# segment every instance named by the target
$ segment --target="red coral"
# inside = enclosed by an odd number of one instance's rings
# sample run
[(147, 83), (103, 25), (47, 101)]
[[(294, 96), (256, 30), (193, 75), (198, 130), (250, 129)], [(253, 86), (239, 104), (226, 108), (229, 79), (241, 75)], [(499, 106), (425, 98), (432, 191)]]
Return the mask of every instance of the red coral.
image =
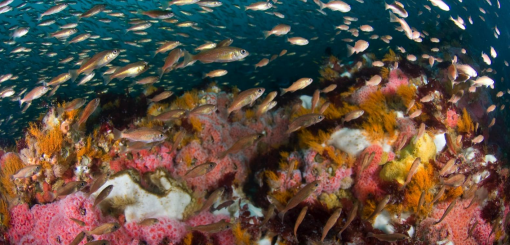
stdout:
[[(381, 169), (379, 165), (383, 154), (383, 148), (379, 145), (373, 145), (366, 148), (360, 155), (357, 160), (355, 164), (354, 170), (357, 176), (355, 181), (354, 190), (354, 194), (359, 200), (363, 202), (371, 195), (376, 197), (380, 197), (386, 194), (384, 190), (380, 187), (381, 181), (379, 178), (379, 173)], [(374, 159), (368, 164), (366, 168), (362, 171), (361, 170), (362, 161), (364, 154), (370, 154), (375, 151)]]
[(367, 99), (369, 95), (376, 91), (377, 91), (377, 86), (364, 86), (358, 89), (352, 94), (351, 99), (354, 104), (362, 104)]
[(449, 109), (447, 110), (446, 121), (446, 125), (451, 128), (452, 128), (456, 127), (459, 119), (459, 115), (457, 114), (455, 110), (451, 109)]
[(383, 94), (390, 95), (394, 95), (396, 92), (397, 88), (403, 85), (406, 86), (410, 83), (409, 82), (408, 78), (401, 70), (397, 69), (394, 69), (390, 71), (388, 81), (382, 89), (381, 87), (381, 91)]

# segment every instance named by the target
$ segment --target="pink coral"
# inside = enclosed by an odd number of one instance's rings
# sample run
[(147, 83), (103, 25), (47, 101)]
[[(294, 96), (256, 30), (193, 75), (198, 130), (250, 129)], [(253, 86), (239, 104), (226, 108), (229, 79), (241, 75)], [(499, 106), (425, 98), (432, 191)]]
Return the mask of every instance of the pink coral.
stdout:
[(174, 219), (163, 218), (159, 218), (159, 223), (149, 226), (143, 226), (139, 225), (135, 222), (128, 223), (125, 227), (126, 233), (128, 233), (132, 238), (147, 242), (147, 244), (160, 244), (165, 238), (171, 241), (176, 242), (180, 241), (185, 235), (187, 231), (184, 224)]
[[(354, 188), (354, 194), (359, 200), (363, 202), (371, 195), (378, 197), (382, 196), (386, 194), (384, 190), (380, 188), (381, 181), (379, 178), (379, 173), (381, 169), (379, 165), (382, 158), (383, 152), (383, 148), (379, 145), (371, 145), (364, 150), (360, 155), (357, 160), (355, 164), (354, 170), (356, 174), (356, 178)], [(361, 172), (362, 159), (365, 154), (372, 154), (370, 153), (375, 152), (374, 158), (371, 162), (367, 164), (366, 168)]]
[[(463, 209), (469, 205), (470, 200), (458, 200), (455, 207), (450, 212), (441, 223), (434, 225), (434, 222), (438, 221), (443, 215), (450, 203), (451, 202), (444, 202), (435, 206), (430, 218), (425, 219), (420, 225), (417, 230), (417, 237), (428, 244), (433, 244), (446, 238), (456, 244), (492, 244), (493, 242), (494, 236), (489, 237), (491, 230), (490, 224), (485, 222), (481, 217), (481, 207), (477, 205), (472, 205), (469, 209)], [(474, 223), (478, 223), (473, 232), (471, 237), (468, 236), (468, 231)]]
[(408, 77), (400, 70), (398, 69), (394, 69), (390, 71), (388, 81), (382, 89), (381, 87), (381, 92), (384, 94), (389, 95), (393, 95), (395, 94), (398, 87), (403, 86), (407, 86), (409, 83)]
[(459, 119), (459, 115), (453, 109), (449, 109), (447, 110), (446, 121), (446, 125), (451, 128), (452, 128), (456, 127)]
[(367, 99), (370, 94), (376, 91), (378, 87), (376, 86), (364, 86), (358, 89), (352, 94), (351, 99), (354, 104), (358, 104), (358, 105), (362, 103)]
[(27, 204), (21, 204), (15, 206), (11, 208), (10, 213), (11, 218), (10, 223), (10, 228), (8, 232), (8, 236), (11, 241), (20, 241), (20, 239), (26, 235), (32, 230), (34, 223), (34, 219), (33, 215), (30, 211)]

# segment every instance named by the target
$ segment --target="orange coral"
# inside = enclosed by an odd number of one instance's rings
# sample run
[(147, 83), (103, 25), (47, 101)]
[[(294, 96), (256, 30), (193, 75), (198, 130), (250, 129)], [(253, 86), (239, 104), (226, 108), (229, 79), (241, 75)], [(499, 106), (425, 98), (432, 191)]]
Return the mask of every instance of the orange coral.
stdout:
[(392, 49), (389, 49), (389, 52), (386, 54), (385, 54), (383, 59), (381, 60), (384, 62), (394, 62), (399, 60), (399, 55), (398, 57)]
[(317, 134), (314, 134), (310, 131), (305, 129), (300, 131), (299, 132), (298, 136), (299, 140), (300, 148), (311, 148), (316, 151), (320, 154), (323, 154), (324, 146), (321, 144), (325, 144), (330, 137), (331, 133), (332, 132), (326, 132), (322, 130), (319, 130)]
[(191, 245), (193, 240), (193, 233), (191, 232), (187, 234), (183, 239), (182, 244), (185, 245)]
[[(411, 101), (415, 98), (416, 94), (416, 87), (412, 86), (406, 86), (405, 85), (397, 87), (396, 94), (399, 99), (404, 107), (405, 108), (408, 106)], [(415, 108), (417, 109), (421, 109), (422, 105), (421, 103), (415, 103)]]
[(183, 160), (189, 168), (190, 166), (191, 168), (193, 161), (193, 156), (190, 151), (185, 151), (183, 155)]
[(199, 100), (198, 93), (195, 89), (191, 91), (186, 92), (181, 96), (174, 100), (170, 108), (175, 109), (183, 109), (190, 110), (194, 108), (199, 104)]
[(19, 157), (18, 155), (10, 153), (5, 155), (3, 165), (1, 166), (0, 173), (0, 182), (3, 188), (2, 192), (5, 192), (8, 196), (12, 197), (16, 196), (15, 185), (11, 178), (11, 176), (17, 172), (24, 167), (24, 165), (22, 161)]
[(336, 149), (332, 146), (328, 146), (324, 148), (324, 155), (329, 158), (332, 162), (336, 164), (337, 167), (342, 165), (346, 162), (345, 161), (346, 154), (341, 152), (340, 150)]
[(3, 227), (7, 227), (9, 226), (10, 218), (9, 208), (7, 203), (4, 199), (0, 199), (0, 217), (1, 223), (0, 223)]
[(368, 95), (367, 99), (359, 106), (365, 112), (363, 116), (364, 121), (362, 124), (362, 126), (372, 139), (374, 140), (383, 138), (385, 133), (389, 133), (390, 136), (393, 136), (397, 123), (396, 118), (396, 114), (393, 110), (389, 110), (387, 105), (387, 101), (385, 95), (381, 91), (377, 91)]
[(405, 209), (419, 214), (420, 215), (424, 215), (431, 211), (432, 206), (428, 205), (424, 205), (421, 210), (417, 210), (417, 208), (421, 194), (424, 190), (425, 194), (425, 203), (429, 203), (433, 200), (433, 195), (429, 193), (429, 189), (433, 187), (437, 181), (434, 176), (434, 171), (433, 167), (429, 163), (423, 164), (423, 169), (419, 170), (413, 177), (410, 183), (406, 187), (404, 199)]
[(251, 241), (251, 237), (249, 234), (246, 230), (247, 229), (242, 229), (241, 226), (240, 222), (236, 222), (232, 228), (232, 232), (236, 240), (236, 244), (242, 245), (242, 244), (246, 245), (250, 245), (251, 244), (250, 239)]
[(64, 140), (63, 135), (61, 131), (58, 126), (54, 127), (51, 129), (44, 132), (38, 127), (33, 123), (31, 123), (28, 129), (29, 134), (35, 137), (36, 143), (39, 149), (38, 153), (48, 155), (46, 156), (51, 156), (55, 153), (59, 152), (63, 146)]
[(195, 130), (197, 132), (201, 132), (202, 130), (202, 124), (198, 117), (192, 116), (188, 118), (189, 123), (192, 125), (194, 131)]
[(368, 219), (369, 216), (373, 213), (375, 209), (377, 204), (375, 200), (369, 198), (363, 206), (362, 213), (362, 219)]
[(464, 109), (463, 107), (461, 120), (459, 120), (457, 124), (458, 128), (458, 131), (462, 133), (472, 133), (474, 130), (474, 126), (471, 118), (469, 114), (466, 109), (465, 107)]
[(386, 67), (382, 67), (380, 71), (381, 78), (383, 79), (387, 79), (389, 76), (390, 70)]
[(110, 159), (109, 155), (104, 153), (99, 149), (98, 148), (93, 146), (92, 139), (92, 137), (88, 136), (85, 145), (77, 151), (77, 158), (79, 162), (81, 160), (83, 156), (88, 156), (86, 157), (101, 159), (102, 161), (106, 161)]
[(256, 114), (255, 111), (251, 110), (252, 109), (247, 109), (245, 112), (245, 119), (251, 119), (255, 118)]
[(160, 114), (168, 108), (169, 108), (170, 105), (165, 103), (151, 103), (148, 108), (147, 111), (147, 115), (154, 116), (156, 116)]
[(348, 113), (352, 111), (360, 109), (359, 108), (359, 107), (355, 105), (351, 105), (345, 102), (342, 102), (342, 105), (338, 107), (334, 106), (333, 104), (328, 107), (324, 113), (324, 116), (328, 119), (339, 119)]

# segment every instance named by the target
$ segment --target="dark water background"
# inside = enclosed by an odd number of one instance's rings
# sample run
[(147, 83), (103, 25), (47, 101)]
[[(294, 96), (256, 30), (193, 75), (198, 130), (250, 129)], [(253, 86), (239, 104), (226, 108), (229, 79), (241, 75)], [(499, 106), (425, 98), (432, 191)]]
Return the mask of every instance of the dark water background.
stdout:
[[(73, 65), (78, 59), (78, 53), (89, 49), (89, 57), (102, 50), (118, 48), (124, 51), (111, 65), (122, 66), (128, 64), (118, 61), (123, 58), (134, 62), (138, 60), (148, 61), (152, 68), (138, 78), (148, 76), (163, 65), (166, 54), (159, 54), (153, 58), (151, 53), (159, 47), (157, 42), (174, 40), (183, 43), (182, 48), (195, 53), (193, 49), (207, 41), (218, 42), (226, 38), (234, 39), (232, 46), (247, 49), (251, 53), (245, 60), (226, 64), (196, 64), (190, 67), (173, 71), (166, 75), (155, 86), (170, 89), (177, 93), (194, 88), (205, 82), (201, 74), (220, 68), (230, 71), (227, 75), (215, 80), (220, 84), (234, 85), (242, 89), (263, 85), (269, 91), (278, 89), (301, 77), (311, 77), (318, 82), (320, 65), (328, 47), (345, 64), (352, 63), (358, 56), (346, 57), (346, 44), (342, 38), (363, 39), (370, 42), (369, 52), (375, 53), (379, 60), (391, 48), (395, 51), (397, 46), (405, 47), (406, 51), (419, 57), (424, 53), (442, 57), (441, 52), (457, 53), (464, 47), (473, 60), (470, 64), (479, 72), (488, 67), (481, 59), (482, 50), (490, 56), (490, 45), (498, 51), (498, 56), (490, 67), (498, 73), (490, 76), (496, 81), (496, 88), (490, 92), (494, 98), (498, 91), (507, 89), (508, 69), (502, 62), (508, 57), (510, 3), (501, 0), (502, 7), (498, 10), (496, 1), (492, 0), (492, 7), (486, 1), (464, 0), (462, 4), (457, 0), (443, 0), (451, 7), (449, 12), (443, 11), (426, 1), (401, 1), (409, 13), (407, 24), (442, 40), (439, 44), (431, 43), (427, 37), (421, 44), (410, 40), (402, 33), (395, 31), (396, 23), (390, 23), (388, 11), (384, 10), (384, 1), (367, 0), (362, 4), (353, 0), (345, 0), (353, 9), (348, 13), (335, 12), (325, 8), (326, 17), (317, 11), (318, 7), (313, 1), (286, 0), (267, 11), (245, 11), (244, 7), (257, 1), (223, 1), (223, 6), (213, 8), (214, 12), (201, 14), (199, 5), (171, 6), (178, 21), (194, 21), (202, 30), (179, 28), (174, 24), (162, 22), (152, 24), (145, 37), (125, 32), (129, 26), (128, 21), (136, 18), (150, 20), (147, 16), (136, 14), (136, 10), (149, 10), (161, 8), (161, 1), (67, 1), (71, 6), (56, 15), (46, 16), (42, 20), (57, 19), (56, 23), (50, 26), (38, 26), (37, 16), (54, 5), (53, 1), (27, 1), (15, 0), (11, 5), (14, 10), (0, 15), (1, 48), (0, 59), (0, 75), (10, 73), (20, 77), (15, 80), (10, 80), (0, 84), (0, 89), (15, 85), (16, 93), (27, 87), (29, 92), (41, 78), (46, 77), (48, 82), (52, 77), (79, 67)], [(107, 68), (96, 71), (96, 77), (83, 87), (69, 81), (61, 86), (53, 97), (45, 96), (35, 101), (25, 113), (21, 113), (18, 101), (11, 101), (15, 96), (0, 101), (0, 120), (4, 119), (0, 127), (0, 142), (11, 145), (16, 138), (21, 137), (23, 129), (57, 100), (69, 100), (80, 97), (91, 99), (108, 92), (111, 97), (126, 93), (126, 88), (130, 87), (129, 96), (136, 97), (143, 91), (144, 85), (131, 86), (135, 79), (127, 78), (104, 86), (101, 75)], [(87, 32), (102, 38), (111, 36), (112, 40), (91, 39), (66, 46), (56, 38), (46, 39), (46, 34), (59, 30), (58, 26), (78, 21), (72, 13), (83, 13), (96, 4), (107, 4), (106, 9), (126, 14), (124, 18), (111, 17), (104, 13), (79, 21), (77, 33), (69, 38)], [(308, 39), (318, 37), (305, 46), (292, 46), (282, 37), (272, 36), (264, 40), (262, 32), (280, 23), (290, 25), (292, 29), (289, 37), (300, 36)], [(334, 27), (343, 24), (343, 16), (358, 17), (358, 21), (351, 23), (351, 28), (367, 24), (374, 28), (374, 33), (361, 32), (358, 38), (345, 31), (336, 36)], [(29, 34), (16, 40), (16, 44), (8, 46), (10, 27), (30, 27)], [(268, 58), (284, 49), (297, 55), (279, 57), (265, 67), (254, 69), (254, 65), (263, 58)], [(31, 53), (25, 53), (20, 57), (9, 52), (20, 45), (32, 49)], [(449, 18), (461, 16), (466, 23), (466, 31), (459, 29)], [(393, 36), (389, 45), (380, 40), (368, 39), (372, 34)], [(140, 43), (141, 48), (124, 44), (146, 38), (153, 39), (148, 43)], [(71, 55), (76, 59), (64, 65), (57, 62)], [(268, 13), (274, 11), (285, 14), (284, 20)], [(501, 33), (498, 40), (493, 35), (496, 24)], [(42, 49), (59, 54), (54, 57), (47, 57)], [(442, 50), (435, 54), (429, 50), (435, 46)], [(189, 34), (189, 39), (175, 34), (179, 32)], [(99, 22), (103, 18), (112, 19), (111, 23)], [(424, 3), (432, 8), (431, 12), (423, 8)], [(474, 20), (473, 26), (468, 23), (469, 15)], [(43, 46), (42, 42), (52, 42), (52, 46)], [(479, 11), (480, 6), (488, 13), (484, 14)], [(222, 30), (211, 26), (226, 26)], [(166, 26), (174, 31), (159, 29)], [(193, 14), (189, 16), (179, 11), (185, 11)], [(23, 8), (15, 8), (26, 2)], [(423, 65), (430, 69), (426, 60)], [(485, 22), (478, 17), (483, 15)], [(418, 17), (418, 11), (424, 12)], [(503, 77), (505, 82), (499, 81)]]

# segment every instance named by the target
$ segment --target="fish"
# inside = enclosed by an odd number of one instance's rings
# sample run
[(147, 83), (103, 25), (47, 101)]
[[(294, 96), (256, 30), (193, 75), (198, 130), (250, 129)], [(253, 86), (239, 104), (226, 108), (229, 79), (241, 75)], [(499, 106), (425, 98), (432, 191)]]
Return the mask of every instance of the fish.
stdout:
[(382, 80), (382, 77), (378, 75), (375, 75), (371, 77), (369, 81), (366, 81), (366, 86), (376, 86), (380, 84)]
[(239, 93), (234, 99), (230, 105), (229, 106), (227, 110), (228, 115), (229, 115), (233, 112), (239, 110), (244, 107), (244, 106), (253, 104), (255, 100), (256, 100), (264, 93), (265, 89), (260, 87), (259, 88), (255, 88), (249, 89)]
[(483, 52), (481, 54), (483, 60), (487, 65), (491, 65), (492, 62), (489, 56)]
[(441, 184), (454, 187), (460, 186), (464, 183), (466, 178), (465, 178), (464, 174), (457, 174), (445, 179), (441, 179)]
[(113, 185), (109, 185), (103, 189), (97, 196), (95, 199), (93, 206), (94, 207), (96, 206), (104, 200), (111, 192), (114, 186)]
[(405, 9), (403, 5), (396, 1), (392, 4), (387, 4), (385, 1), (385, 10), (390, 10), (395, 14), (403, 18), (407, 18), (408, 17), (408, 13)]
[(232, 62), (241, 60), (245, 58), (249, 55), (248, 51), (244, 49), (235, 47), (228, 46), (226, 47), (218, 47), (213, 49), (205, 50), (195, 55), (191, 55), (188, 51), (184, 51), (184, 64), (187, 64), (195, 60), (197, 60), (205, 64), (217, 62), (221, 63)]
[(88, 18), (98, 14), (104, 10), (106, 6), (105, 4), (97, 4), (99, 5), (95, 5), (91, 8), (78, 16), (78, 21), (82, 18)]
[(330, 85), (325, 88), (321, 90), (321, 93), (327, 93), (331, 92), (336, 89), (337, 85), (336, 84), (332, 84)]
[(231, 228), (231, 223), (224, 221), (226, 220), (221, 220), (221, 221), (214, 223), (213, 223), (206, 225), (201, 225), (192, 227), (188, 227), (188, 230), (198, 231), (212, 234), (213, 233), (217, 233), (222, 231), (227, 230)]
[(450, 10), (449, 6), (441, 0), (429, 0), (433, 6), (435, 6), (441, 9), (441, 10), (448, 11)]
[(66, 3), (62, 3), (64, 4), (58, 4), (46, 10), (46, 11), (39, 15), (38, 19), (36, 20), (41, 21), (44, 16), (47, 16), (55, 14), (60, 12), (64, 10), (68, 7), (68, 4)]
[(375, 152), (371, 152), (370, 154), (366, 153), (363, 156), (361, 163), (361, 171), (364, 171), (369, 165), (372, 161), (375, 156)]
[(455, 206), (458, 199), (458, 197), (454, 199), (447, 208), (440, 219), (439, 221), (438, 219), (438, 221), (433, 224), (436, 225), (442, 222), (444, 219)]
[(438, 192), (434, 197), (432, 201), (431, 200), (431, 204), (433, 204), (441, 198), (444, 194), (446, 189), (445, 185), (442, 185), (441, 189)]
[(391, 198), (391, 195), (385, 195), (381, 201), (379, 202), (374, 211), (369, 217), (368, 220), (371, 220), (375, 218), (384, 208), (387, 205)]
[(11, 176), (13, 178), (11, 179), (26, 178), (31, 177), (36, 174), (40, 172), (42, 170), (42, 166), (40, 165), (30, 165), (21, 169)]
[(259, 67), (263, 67), (267, 65), (269, 63), (269, 59), (265, 58), (264, 58), (258, 62), (255, 66), (255, 68)]
[(168, 98), (174, 94), (172, 91), (164, 91), (154, 96), (153, 98), (149, 99), (148, 100), (148, 101), (153, 102), (159, 102)]
[(161, 77), (166, 73), (172, 70), (175, 64), (179, 61), (180, 57), (184, 54), (184, 51), (181, 49), (175, 49), (171, 51), (166, 58), (163, 66), (159, 71), (160, 77)]
[(79, 85), (84, 85), (86, 83), (90, 81), (94, 78), (95, 74), (96, 73), (92, 72), (88, 74), (82, 78), (78, 84)]
[(294, 227), (294, 236), (297, 237), (297, 231), (300, 225), (304, 219), (306, 215), (308, 210), (308, 206), (304, 206), (301, 210), (296, 220)]
[(146, 77), (138, 80), (133, 84), (151, 84), (155, 83), (159, 81), (160, 77), (156, 76), (148, 76), (150, 77)]
[(285, 134), (290, 134), (302, 128), (305, 128), (317, 123), (321, 122), (325, 117), (321, 114), (311, 113), (299, 117), (295, 119), (289, 124), (288, 129)]
[(410, 115), (409, 114), (409, 118), (410, 118), (412, 119), (417, 117), (421, 115), (422, 111), (423, 110), (418, 109), (420, 110), (417, 110)]
[(259, 117), (266, 113), (268, 111), (274, 108), (277, 104), (277, 102), (275, 101), (270, 101), (270, 102), (265, 104), (261, 104), (257, 109), (256, 114), (257, 117)]
[(366, 41), (362, 40), (358, 40), (357, 42), (356, 40), (354, 47), (349, 45), (347, 45), (347, 56), (350, 56), (354, 54), (355, 53), (357, 54), (363, 52), (369, 47), (369, 43)]
[(74, 82), (79, 75), (83, 73), (88, 74), (92, 72), (93, 70), (101, 68), (107, 65), (116, 58), (117, 58), (120, 52), (119, 50), (115, 49), (111, 50), (106, 50), (96, 54), (81, 65), (79, 69), (75, 70), (69, 70), (69, 74), (71, 75), (71, 80)]
[(273, 4), (272, 3), (268, 1), (269, 2), (259, 2), (253, 3), (248, 6), (245, 6), (245, 10), (262, 11), (263, 11), (267, 10), (273, 6)]
[(233, 154), (238, 152), (248, 147), (253, 145), (265, 135), (257, 133), (256, 134), (252, 134), (245, 136), (241, 138), (237, 141), (228, 149), (222, 152), (218, 155), (218, 159), (222, 159), (229, 154)]
[(328, 219), (323, 229), (321, 238), (321, 242), (323, 242), (325, 237), (327, 236), (327, 234), (332, 227), (337, 223), (337, 221), (341, 214), (342, 210), (342, 208), (337, 208), (331, 215)]
[(390, 242), (396, 242), (408, 239), (410, 237), (408, 236), (400, 233), (384, 234), (375, 234), (371, 232), (367, 232), (367, 237), (373, 237), (379, 240), (379, 241)]
[(129, 77), (135, 77), (143, 73), (148, 70), (149, 67), (147, 62), (143, 61), (139, 61), (137, 62), (131, 63), (123, 67), (118, 69), (111, 75), (103, 75), (105, 85), (106, 84), (107, 84), (112, 80), (116, 78), (122, 81), (124, 78)]
[(423, 206), (425, 201), (426, 191), (422, 191), (420, 195), (419, 201), (418, 204), (416, 211), (417, 212), (419, 212)]
[(270, 204), (266, 213), (264, 216), (265, 216), (263, 221), (260, 226), (262, 227), (263, 226), (274, 216), (274, 212), (275, 206), (274, 204)]
[(417, 135), (413, 140), (413, 144), (416, 144), (419, 139), (425, 134), (425, 124), (423, 123), (421, 123), (419, 128), (418, 131)]
[(138, 223), (138, 225), (143, 226), (151, 226), (156, 224), (160, 222), (159, 221), (157, 218), (147, 218), (143, 220)]
[(406, 179), (404, 183), (399, 189), (400, 190), (404, 190), (407, 185), (408, 184), (409, 184), (412, 178), (417, 171), (419, 166), (420, 166), (421, 160), (420, 156), (419, 158), (418, 156), (413, 162), (410, 169), (407, 174)]
[(292, 38), (287, 38), (286, 41), (289, 42), (294, 45), (303, 46), (309, 44), (309, 41), (307, 39), (300, 37), (290, 37)]
[(19, 100), (20, 106), (21, 107), (23, 103), (27, 102), (31, 103), (30, 102), (41, 97), (45, 94), (50, 90), (50, 88), (46, 86), (39, 86), (34, 88), (29, 92), (21, 99)]
[(97, 191), (97, 190), (105, 184), (109, 177), (109, 174), (107, 173), (102, 173), (98, 176), (97, 176), (91, 184), (89, 188), (89, 194), (91, 194)]
[(289, 25), (282, 24), (278, 24), (269, 31), (263, 31), (264, 37), (265, 38), (267, 38), (272, 35), (278, 36), (282, 36), (285, 35), (290, 32), (291, 28)]
[(114, 139), (118, 140), (119, 139), (127, 139), (131, 141), (139, 141), (147, 143), (157, 142), (164, 141), (167, 137), (159, 130), (150, 128), (142, 127), (140, 128), (121, 131), (120, 131), (114, 128), (113, 131)]
[(321, 10), (325, 8), (329, 8), (331, 10), (335, 11), (339, 11), (345, 13), (349, 12), (351, 10), (351, 6), (348, 4), (342, 1), (330, 1), (330, 2), (326, 4), (319, 0), (318, 3)]
[(452, 20), (453, 21), (455, 25), (457, 25), (460, 29), (465, 30), (466, 28), (464, 24), (464, 23), (463, 19), (459, 16), (458, 15), (457, 19), (454, 19), (454, 18), (450, 16), (450, 20)]
[(455, 158), (451, 158), (443, 167), (439, 172), (439, 175), (442, 176), (449, 174), (452, 174), (450, 173), (455, 172), (453, 166), (454, 168), (456, 160)]
[(291, 85), (290, 87), (281, 89), (281, 93), (282, 97), (285, 93), (289, 92), (293, 92), (292, 93), (298, 90), (304, 89), (305, 88), (313, 82), (313, 79), (311, 78), (300, 78)]
[(483, 135), (479, 135), (477, 136), (470, 141), (474, 144), (476, 144), (480, 143), (484, 140), (484, 136)]
[(390, 13), (390, 22), (395, 22), (399, 23), (404, 32), (409, 39), (413, 40), (413, 37), (412, 30), (405, 20), (399, 18), (395, 15), (392, 13)]
[(174, 13), (172, 11), (156, 9), (157, 10), (153, 10), (143, 11), (140, 10), (136, 13), (141, 14), (142, 14), (154, 19), (164, 20), (167, 19), (174, 17)]
[(284, 209), (280, 211), (279, 216), (282, 221), (284, 220), (285, 213), (289, 210), (295, 207), (309, 196), (314, 192), (315, 192), (320, 185), (321, 185), (321, 181), (319, 180), (315, 180), (299, 190), (288, 202)]
[(69, 195), (78, 191), (79, 191), (85, 187), (87, 183), (84, 181), (74, 181), (67, 183), (59, 188), (56, 192), (56, 195), (60, 197), (60, 196), (64, 196)]
[(311, 111), (314, 112), (317, 105), (319, 101), (320, 97), (320, 90), (316, 89), (314, 92), (313, 96), (312, 97)]
[(85, 222), (71, 217), (70, 220), (71, 220), (80, 226), (85, 226), (86, 224)]
[(319, 114), (324, 114), (327, 109), (331, 103), (330, 102), (326, 102), (320, 107), (319, 112)]
[(194, 178), (205, 175), (206, 174), (210, 172), (215, 168), (217, 164), (213, 162), (208, 162), (201, 164), (186, 172), (186, 173), (184, 176), (184, 177), (189, 178)]
[(110, 222), (112, 223), (105, 223), (97, 227), (90, 231), (84, 231), (88, 234), (86, 235), (102, 235), (114, 232), (121, 228), (121, 226), (119, 223), (115, 222)]
[(492, 112), (496, 109), (496, 105), (492, 105), (488, 107), (486, 111), (486, 113), (488, 113)]
[(178, 41), (166, 41), (154, 52), (152, 56), (154, 57), (155, 56), (159, 53), (165, 53), (168, 51), (173, 50), (177, 47), (181, 45), (182, 44)]
[(227, 70), (221, 69), (216, 69), (218, 70), (214, 70), (209, 72), (205, 74), (204, 74), (203, 78), (208, 77), (212, 78), (219, 77), (226, 75), (228, 72)]
[(355, 218), (357, 215), (360, 204), (358, 200), (356, 200), (353, 204), (353, 206), (348, 216), (344, 225), (341, 230), (337, 233), (337, 238), (341, 239), (341, 235), (344, 230), (345, 232), (345, 230)]
[(77, 234), (75, 238), (71, 241), (70, 245), (77, 245), (81, 243), (81, 242), (85, 237), (86, 233), (83, 231), (81, 231), (81, 232)]
[(79, 129), (79, 128), (82, 124), (86, 122), (89, 117), (96, 109), (99, 106), (100, 100), (99, 98), (94, 98), (96, 99), (91, 100), (84, 109), (80, 116), (80, 117), (77, 123), (73, 126), (75, 129)]
[(350, 112), (342, 119), (342, 123), (344, 122), (348, 122), (352, 120), (354, 120), (360, 117), (364, 114), (364, 110), (358, 109), (360, 110), (355, 110)]
[(218, 42), (216, 46), (217, 48), (222, 47), (226, 47), (231, 46), (229, 45), (233, 43), (233, 39), (229, 38), (228, 38), (226, 39), (225, 39), (219, 42), (219, 44)]
[(214, 211), (220, 210), (224, 208), (226, 208), (230, 206), (234, 203), (235, 203), (235, 200), (230, 200), (226, 201), (220, 204), (216, 207), (211, 210), (215, 210)]

